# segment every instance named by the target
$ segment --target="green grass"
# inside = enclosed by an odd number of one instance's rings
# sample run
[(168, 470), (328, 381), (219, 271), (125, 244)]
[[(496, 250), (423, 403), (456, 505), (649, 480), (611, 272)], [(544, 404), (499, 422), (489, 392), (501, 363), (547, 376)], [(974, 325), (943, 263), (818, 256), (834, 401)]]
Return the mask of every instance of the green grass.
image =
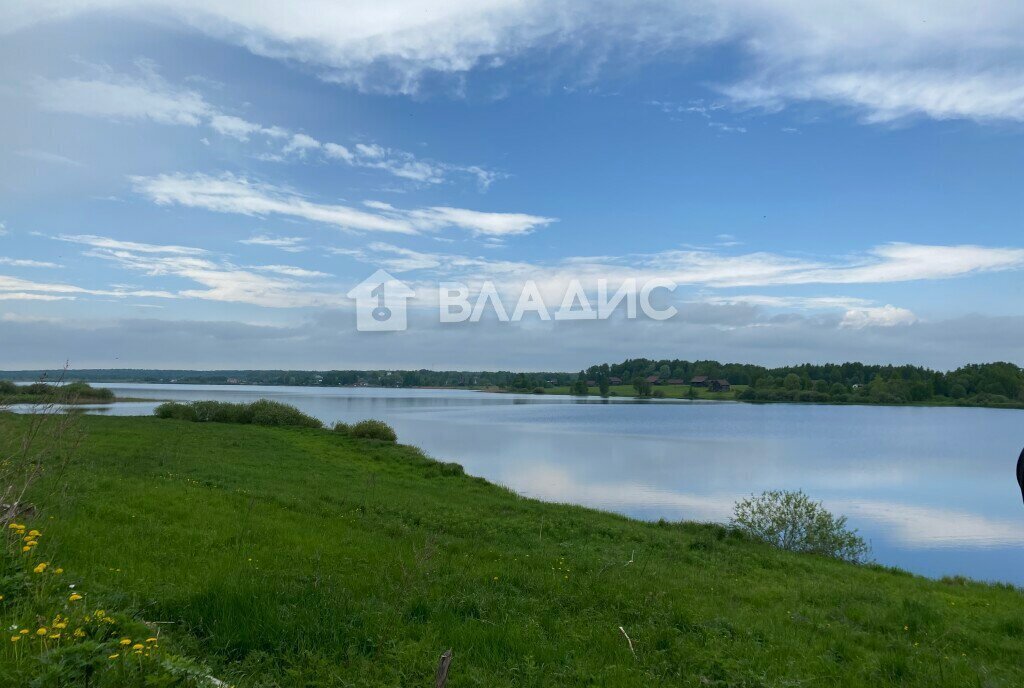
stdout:
[[(694, 387), (695, 399), (706, 400), (730, 401), (735, 400), (735, 395), (747, 388), (747, 385), (734, 385), (729, 392), (713, 392), (706, 388)], [(657, 385), (652, 387), (652, 392), (662, 392), (663, 398), (678, 399), (687, 399), (690, 389), (688, 385)], [(634, 387), (630, 385), (612, 385), (609, 389), (610, 395), (622, 397), (636, 397), (636, 391)], [(557, 394), (564, 395), (571, 394), (571, 388), (567, 386), (545, 388), (545, 394)], [(600, 396), (599, 390), (596, 386), (588, 389), (589, 396)]]
[[(174, 649), (211, 667), (215, 675), (238, 686), (430, 686), (438, 655), (450, 647), (454, 655), (449, 686), (921, 686), (1019, 686), (1024, 684), (1024, 598), (1017, 589), (959, 581), (937, 582), (878, 567), (859, 567), (817, 557), (779, 552), (712, 525), (645, 523), (597, 511), (524, 499), (401, 445), (352, 438), (326, 430), (91, 416), (81, 419), (88, 436), (65, 491), (37, 493), (40, 514), (28, 524), (46, 532), (45, 553), (88, 595), (160, 625)], [(0, 416), (0, 432), (11, 432), (25, 419)], [(620, 628), (634, 641), (634, 657)]]

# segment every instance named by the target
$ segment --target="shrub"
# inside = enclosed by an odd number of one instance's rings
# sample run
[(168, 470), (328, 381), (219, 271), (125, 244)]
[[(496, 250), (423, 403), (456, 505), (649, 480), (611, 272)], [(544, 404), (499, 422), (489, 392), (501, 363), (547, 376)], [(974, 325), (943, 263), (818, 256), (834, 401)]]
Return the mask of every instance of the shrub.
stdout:
[(153, 412), (157, 417), (195, 422), (207, 422), (319, 428), (323, 427), (321, 421), (304, 413), (290, 405), (263, 399), (248, 404), (213, 401), (196, 401), (187, 403), (167, 402), (158, 406)]
[(332, 425), (332, 430), (337, 433), (348, 435), (351, 429), (351, 425), (347, 423), (341, 421), (337, 421)]
[(198, 420), (194, 407), (192, 405), (178, 402), (165, 402), (155, 408), (154, 413), (157, 417), (165, 419), (181, 420), (195, 422)]
[(803, 491), (767, 491), (758, 496), (752, 496), (735, 504), (732, 525), (751, 536), (788, 551), (814, 553), (856, 563), (863, 562), (869, 551), (868, 545), (855, 531), (847, 528), (845, 516), (836, 517), (825, 509), (820, 502), (812, 501)]
[(276, 426), (292, 426), (314, 428), (324, 427), (321, 421), (302, 412), (293, 406), (279, 402), (261, 399), (248, 405), (243, 413), (252, 415), (248, 422), (259, 425)]
[(350, 437), (366, 439), (373, 439), (391, 442), (397, 441), (397, 436), (394, 430), (387, 424), (379, 420), (363, 420), (351, 426), (348, 433)]

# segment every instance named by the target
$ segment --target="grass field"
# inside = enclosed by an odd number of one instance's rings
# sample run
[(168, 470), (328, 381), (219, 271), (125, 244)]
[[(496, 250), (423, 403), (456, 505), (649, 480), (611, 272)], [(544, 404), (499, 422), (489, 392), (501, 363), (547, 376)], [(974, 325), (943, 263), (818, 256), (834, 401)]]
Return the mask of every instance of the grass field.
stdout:
[[(695, 399), (707, 400), (730, 401), (735, 399), (737, 394), (748, 387), (745, 385), (734, 385), (729, 392), (713, 392), (706, 388), (694, 387)], [(686, 385), (657, 385), (652, 387), (653, 392), (661, 392), (664, 398), (683, 399), (688, 398), (690, 387)], [(622, 397), (636, 397), (636, 391), (634, 387), (630, 385), (612, 385), (609, 389), (610, 395)], [(560, 394), (564, 395), (571, 394), (571, 390), (568, 386), (545, 388), (545, 394)], [(596, 386), (588, 389), (589, 396), (600, 396), (599, 390)]]
[[(900, 572), (775, 551), (713, 525), (642, 523), (594, 510), (529, 501), (402, 446), (340, 436), (325, 430), (275, 428), (142, 418), (83, 417), (87, 437), (64, 490), (36, 492), (39, 513), (24, 525), (45, 531), (36, 556), (45, 557), (85, 596), (77, 604), (124, 610), (159, 626), (169, 648), (207, 664), (214, 675), (236, 686), (427, 686), (443, 650), (454, 650), (449, 686), (837, 686), (1024, 686), (1024, 598), (1018, 589), (958, 581), (934, 582)], [(0, 415), (0, 433), (14, 433), (25, 419)], [(0, 656), (0, 669), (12, 666), (9, 645)]]

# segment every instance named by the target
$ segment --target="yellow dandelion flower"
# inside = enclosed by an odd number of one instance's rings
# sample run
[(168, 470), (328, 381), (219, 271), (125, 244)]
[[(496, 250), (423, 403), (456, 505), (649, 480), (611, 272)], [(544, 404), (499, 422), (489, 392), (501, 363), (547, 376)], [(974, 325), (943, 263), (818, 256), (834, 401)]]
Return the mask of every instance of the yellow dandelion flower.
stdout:
[(62, 574), (64, 571), (64, 569), (59, 567), (53, 571), (53, 573), (58, 574)]
[(13, 644), (13, 642), (17, 642), (21, 639), (21, 635), (12, 635), (10, 639)]
[(44, 636), (48, 633), (48, 629), (44, 627), (39, 627), (36, 632), (36, 635), (40, 636)]
[(149, 637), (151, 638), (147, 638), (145, 642), (148, 643), (153, 643), (157, 642), (157, 638), (155, 637)]
[(31, 548), (31, 547), (27, 545), (26, 545), (22, 547), (22, 552), (27, 552), (32, 549)]
[(119, 657), (119, 653), (115, 653), (108, 656), (109, 661), (110, 660), (113, 660)]
[(61, 637), (61, 633), (53, 633), (48, 636), (48, 638), (53, 639), (58, 639)]
[(120, 640), (120, 645), (125, 646), (131, 645), (132, 643), (131, 639), (129, 638), (124, 638)]
[(77, 593), (74, 593), (69, 596), (69, 602), (75, 602), (80, 600), (83, 599), (83, 596)]
[(48, 566), (48, 563), (42, 562), (36, 566), (33, 570), (35, 573), (40, 574), (44, 572)]
[(86, 635), (85, 631), (81, 628), (76, 628), (73, 633), (73, 636), (77, 638), (81, 638), (86, 636)]
[(34, 529), (30, 531), (29, 531), (28, 535), (32, 537), (39, 537), (43, 534), (39, 531)]
[(26, 628), (27, 629), (22, 629), (18, 632), (23, 635), (27, 635), (30, 631)]
[(35, 540), (30, 540), (26, 541), (26, 546), (33, 547), (35, 546), (39, 543)]
[(141, 643), (137, 643), (132, 646), (132, 649), (136, 651), (140, 651), (144, 649), (144, 645), (140, 644)]
[(67, 622), (62, 621), (62, 622), (55, 623), (53, 627), (57, 629), (65, 629), (67, 626)]

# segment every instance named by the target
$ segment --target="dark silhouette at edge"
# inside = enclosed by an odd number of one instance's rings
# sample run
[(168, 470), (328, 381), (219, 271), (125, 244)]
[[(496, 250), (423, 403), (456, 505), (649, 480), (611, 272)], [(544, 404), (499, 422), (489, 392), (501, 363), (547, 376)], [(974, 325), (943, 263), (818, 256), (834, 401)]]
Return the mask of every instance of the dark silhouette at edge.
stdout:
[(1017, 480), (1021, 490), (1022, 494), (1022, 499), (1024, 499), (1024, 451), (1023, 449), (1018, 460), (1016, 470), (1017, 476)]

